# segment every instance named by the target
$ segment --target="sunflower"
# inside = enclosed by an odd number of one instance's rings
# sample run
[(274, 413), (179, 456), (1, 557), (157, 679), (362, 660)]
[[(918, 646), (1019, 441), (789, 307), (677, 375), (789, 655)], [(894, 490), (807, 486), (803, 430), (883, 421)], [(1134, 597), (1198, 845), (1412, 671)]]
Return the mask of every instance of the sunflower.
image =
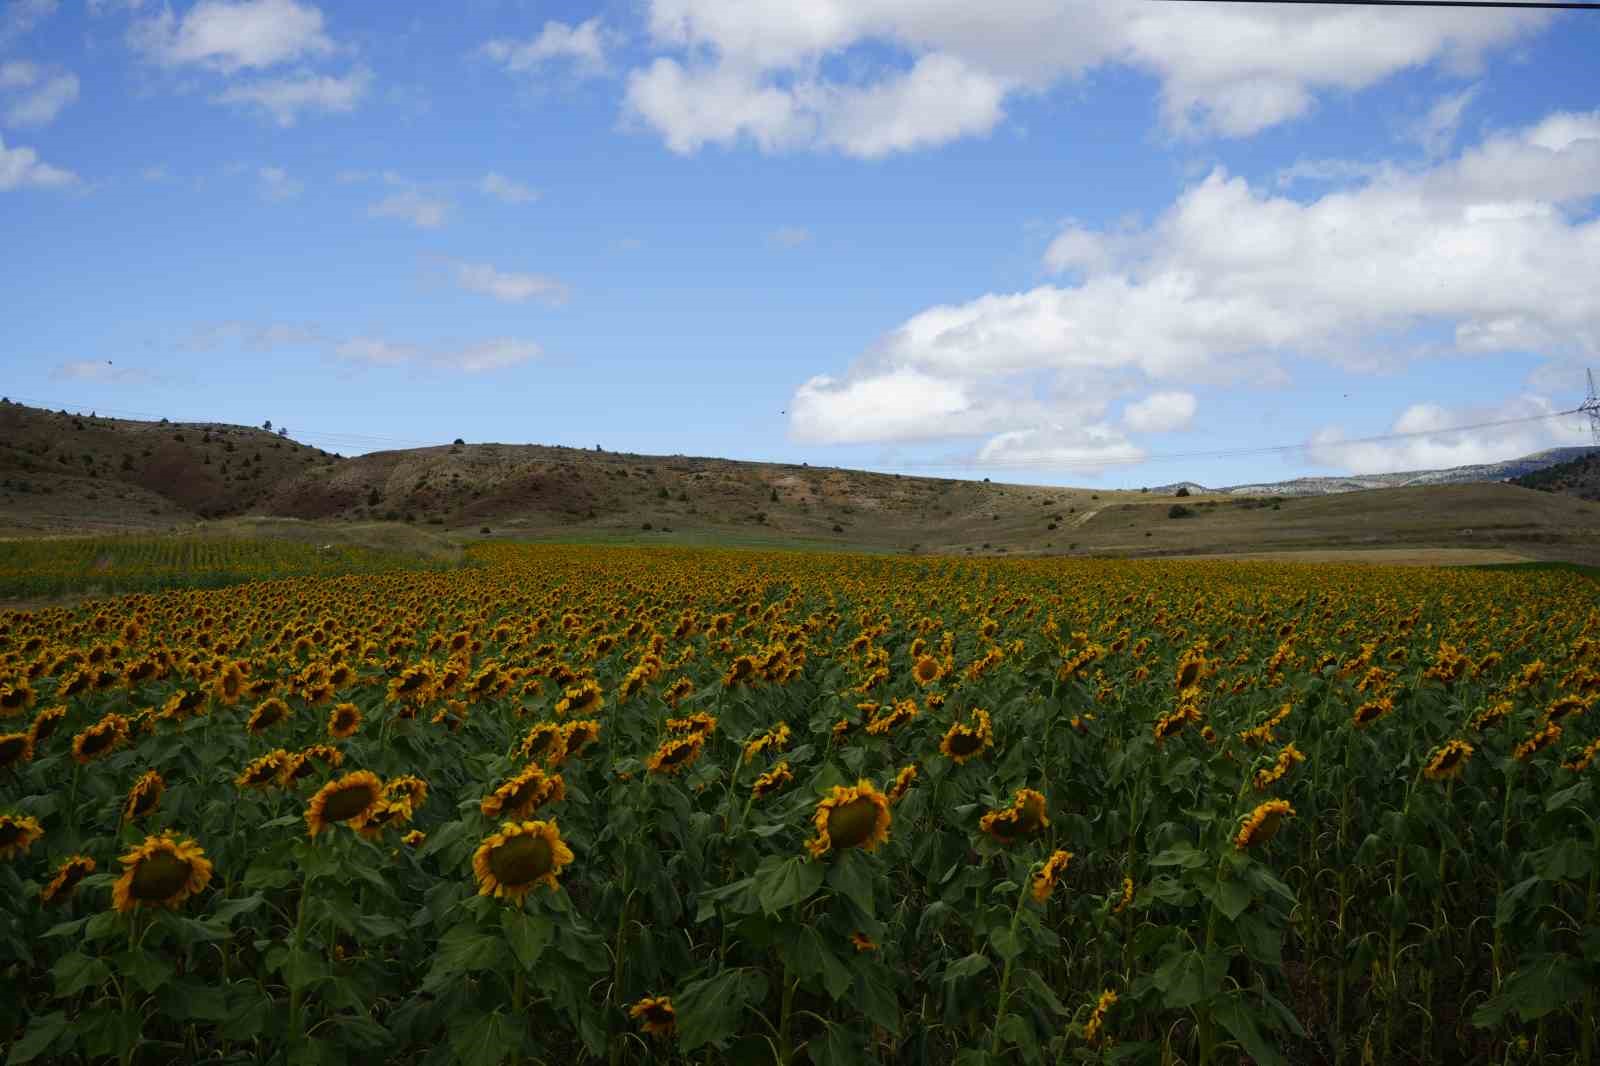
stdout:
[(874, 952), (879, 950), (880, 945), (860, 930), (851, 932), (851, 941), (855, 949), (859, 953)]
[(1273, 799), (1260, 804), (1245, 817), (1234, 839), (1236, 849), (1241, 851), (1258, 844), (1265, 844), (1275, 836), (1279, 829), (1283, 818), (1294, 816), (1295, 811), (1287, 801), (1280, 799)]
[(662, 697), (669, 707), (676, 709), (680, 702), (690, 694), (694, 688), (693, 682), (688, 677), (679, 677), (663, 692)]
[(886, 735), (894, 729), (916, 717), (920, 712), (915, 700), (910, 698), (894, 701), (891, 711), (885, 715), (874, 715), (864, 728), (868, 734), (881, 736)]
[(539, 766), (530, 765), (482, 800), (479, 811), (488, 817), (524, 818), (547, 803), (558, 802), (565, 798), (564, 779), (558, 774), (547, 775)]
[(646, 766), (650, 771), (669, 774), (678, 772), (690, 765), (698, 758), (703, 749), (704, 737), (700, 734), (691, 734), (683, 736), (666, 739), (646, 761)]
[(327, 722), (326, 729), (329, 736), (339, 740), (347, 739), (355, 734), (360, 728), (363, 718), (362, 711), (352, 702), (339, 702), (331, 709)]
[(924, 687), (937, 681), (944, 673), (938, 658), (924, 654), (917, 657), (912, 669), (912, 678), (920, 686)]
[(1512, 755), (1518, 761), (1526, 761), (1533, 755), (1549, 746), (1559, 739), (1563, 731), (1561, 726), (1552, 722), (1547, 724), (1516, 746)]
[(0, 717), (8, 717), (20, 714), (33, 705), (36, 697), (32, 688), (24, 681), (17, 681), (10, 684), (0, 685)]
[(1571, 759), (1561, 764), (1563, 768), (1575, 772), (1581, 772), (1587, 769), (1594, 761), (1596, 757), (1600, 752), (1600, 738), (1597, 738), (1579, 752)]
[(331, 769), (341, 767), (345, 755), (339, 750), (324, 744), (315, 744), (290, 755), (283, 765), (282, 772), (282, 782), (286, 787), (309, 776), (316, 771), (315, 762), (321, 762)]
[(71, 896), (78, 883), (96, 869), (95, 859), (80, 854), (69, 857), (59, 865), (51, 880), (41, 892), (41, 901), (48, 905), (64, 901)]
[(994, 745), (991, 718), (986, 710), (974, 708), (971, 713), (974, 724), (970, 726), (958, 722), (950, 727), (942, 739), (939, 751), (960, 766), (971, 759), (981, 756)]
[(1204, 656), (1205, 647), (1202, 643), (1185, 652), (1176, 665), (1174, 672), (1174, 686), (1181, 693), (1188, 693), (1198, 688), (1201, 681), (1214, 670), (1214, 664)]
[(1017, 791), (1010, 807), (990, 811), (981, 818), (979, 828), (1002, 843), (1011, 843), (1050, 825), (1046, 811), (1047, 803), (1045, 796), (1034, 789), (1023, 788)]
[(918, 772), (916, 764), (910, 764), (901, 768), (897, 773), (894, 781), (888, 789), (887, 794), (891, 804), (897, 803), (902, 799), (916, 779)]
[(235, 779), (236, 786), (242, 789), (265, 789), (279, 784), (283, 769), (291, 757), (290, 753), (284, 749), (279, 748), (251, 760)]
[(205, 706), (206, 694), (199, 690), (180, 690), (172, 693), (164, 704), (160, 712), (161, 717), (171, 720), (182, 721), (199, 712)]
[(163, 776), (157, 770), (149, 770), (139, 777), (130, 789), (125, 799), (122, 810), (122, 818), (124, 822), (131, 822), (151, 813), (158, 807), (166, 786)]
[(1131, 877), (1124, 876), (1121, 893), (1117, 903), (1112, 908), (1112, 914), (1121, 914), (1131, 903), (1134, 896), (1134, 883)]
[(228, 663), (218, 674), (213, 684), (212, 694), (219, 703), (230, 706), (236, 703), (243, 693), (246, 681), (244, 674), (238, 663)]
[(425, 802), (429, 791), (429, 786), (425, 780), (415, 775), (405, 775), (391, 779), (386, 784), (384, 790), (384, 799), (404, 802), (410, 805), (413, 811), (421, 808)]
[(1105, 1019), (1110, 1010), (1118, 1001), (1118, 996), (1114, 991), (1107, 989), (1102, 992), (1084, 1027), (1084, 1040), (1092, 1046), (1098, 1045), (1103, 1041), (1109, 1042), (1104, 1033)]
[(580, 755), (583, 749), (598, 740), (601, 730), (601, 724), (596, 719), (576, 719), (565, 724), (562, 729), (562, 736), (567, 756), (575, 756)]
[(381, 836), (383, 830), (399, 827), (409, 822), (413, 814), (412, 804), (402, 798), (390, 798), (386, 797), (378, 801), (357, 831), (366, 840), (375, 840)]
[(705, 712), (696, 712), (686, 717), (676, 718), (669, 718), (666, 723), (666, 727), (669, 733), (684, 733), (701, 736), (709, 736), (717, 728), (717, 718)]
[(33, 742), (30, 732), (17, 732), (13, 733), (0, 734), (0, 769), (9, 769), (31, 760), (33, 756)]
[(1292, 767), (1305, 761), (1306, 757), (1291, 741), (1277, 754), (1274, 766), (1257, 771), (1254, 776), (1253, 783), (1256, 791), (1263, 791), (1284, 777)]
[(744, 750), (744, 760), (748, 762), (753, 760), (769, 747), (780, 750), (787, 746), (791, 736), (791, 731), (786, 722), (780, 722), (776, 729), (764, 733), (747, 743)]
[(360, 829), (382, 796), (383, 785), (373, 772), (362, 770), (351, 772), (325, 784), (309, 800), (305, 813), (310, 837), (314, 838), (331, 823), (345, 822), (353, 829)]
[(557, 876), (575, 857), (561, 837), (554, 819), (547, 821), (504, 822), (499, 831), (484, 839), (473, 856), (473, 867), (480, 895), (489, 895), (519, 903), (535, 885), (541, 883), (552, 890), (558, 888)]
[(1569, 717), (1585, 713), (1589, 706), (1589, 701), (1579, 695), (1564, 695), (1552, 701), (1548, 706), (1544, 717), (1547, 722), (1555, 722), (1563, 720)]
[(1363, 728), (1394, 711), (1393, 703), (1390, 697), (1385, 696), (1378, 699), (1368, 701), (1358, 706), (1352, 716), (1352, 723), (1357, 728)]
[(1072, 851), (1055, 850), (1041, 868), (1033, 874), (1030, 884), (1030, 894), (1036, 903), (1044, 904), (1054, 889), (1060, 875), (1064, 873), (1073, 857)]
[(426, 833), (420, 830), (413, 829), (402, 836), (401, 842), (409, 848), (416, 848), (422, 845), (426, 840)]
[(267, 730), (287, 720), (290, 715), (290, 708), (283, 700), (276, 697), (270, 697), (257, 705), (245, 724), (246, 731), (253, 735), (260, 736)]
[(548, 766), (557, 765), (565, 759), (567, 753), (565, 736), (562, 727), (553, 723), (538, 723), (526, 734), (519, 748), (519, 753), (523, 758), (531, 760), (540, 759)]
[(721, 679), (724, 687), (731, 688), (750, 682), (758, 671), (758, 665), (752, 655), (741, 655), (733, 660)]
[(641, 1030), (659, 1039), (665, 1039), (671, 1037), (675, 1031), (676, 1019), (675, 1011), (670, 998), (666, 996), (644, 997), (629, 1008), (629, 1017), (639, 1022)]
[(1452, 779), (1459, 776), (1475, 750), (1472, 745), (1462, 740), (1453, 739), (1433, 752), (1424, 770), (1425, 777), (1436, 781)]
[(127, 744), (129, 737), (129, 720), (122, 715), (111, 713), (104, 716), (100, 721), (78, 733), (74, 738), (72, 748), (74, 759), (81, 764), (87, 764)]
[(43, 830), (39, 822), (32, 816), (8, 815), (0, 815), (0, 859), (9, 859), (27, 852), (43, 835)]
[(861, 778), (855, 786), (833, 786), (828, 796), (818, 803), (813, 819), (817, 835), (805, 845), (813, 858), (819, 858), (833, 849), (844, 850), (859, 846), (870, 852), (886, 841), (892, 819), (887, 796), (876, 789), (870, 781)]
[(579, 684), (565, 689), (563, 698), (556, 703), (555, 712), (558, 717), (564, 717), (568, 715), (592, 715), (600, 710), (604, 705), (601, 690), (597, 682), (590, 680), (585, 680)]
[(756, 799), (764, 798), (788, 784), (794, 780), (787, 761), (781, 761), (769, 771), (760, 775), (752, 785), (752, 794)]
[(196, 842), (169, 830), (158, 836), (148, 836), (144, 842), (119, 858), (124, 870), (113, 886), (113, 903), (118, 912), (129, 913), (137, 907), (174, 908), (205, 888), (211, 878), (213, 868)]
[(53, 735), (66, 715), (67, 709), (63, 704), (40, 710), (35, 716), (29, 730), (32, 746), (35, 751), (48, 739)]

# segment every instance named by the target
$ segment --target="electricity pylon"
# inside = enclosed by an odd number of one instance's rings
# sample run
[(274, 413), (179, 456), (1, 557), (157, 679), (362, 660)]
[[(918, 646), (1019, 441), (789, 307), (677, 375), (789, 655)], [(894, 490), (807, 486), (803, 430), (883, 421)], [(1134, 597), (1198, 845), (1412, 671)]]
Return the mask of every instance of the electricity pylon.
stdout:
[(1592, 369), (1587, 371), (1588, 393), (1585, 400), (1578, 410), (1588, 414), (1593, 438), (1596, 445), (1600, 445), (1600, 394), (1597, 390), (1594, 373)]

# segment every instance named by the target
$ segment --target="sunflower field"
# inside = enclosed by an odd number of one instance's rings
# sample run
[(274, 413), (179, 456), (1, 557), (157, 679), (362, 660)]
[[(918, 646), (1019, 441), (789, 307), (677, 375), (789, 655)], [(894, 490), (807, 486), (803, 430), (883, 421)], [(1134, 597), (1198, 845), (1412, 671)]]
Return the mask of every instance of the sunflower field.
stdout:
[(5, 1063), (444, 1063), (957, 1064), (1594, 1063), (1600, 978), (1600, 713), (1600, 595), (1582, 575), (1243, 563), (956, 559), (487, 544), (471, 570), (308, 577), (142, 594), (0, 616), (0, 1044)]

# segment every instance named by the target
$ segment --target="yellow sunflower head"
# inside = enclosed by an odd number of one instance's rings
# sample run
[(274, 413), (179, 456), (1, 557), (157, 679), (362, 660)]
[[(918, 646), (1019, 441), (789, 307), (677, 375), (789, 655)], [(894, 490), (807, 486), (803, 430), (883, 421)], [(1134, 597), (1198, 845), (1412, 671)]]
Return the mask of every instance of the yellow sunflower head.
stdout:
[(980, 821), (979, 829), (1002, 843), (1008, 844), (1049, 826), (1046, 798), (1036, 790), (1025, 788), (1016, 791), (1011, 806), (986, 813)]
[(704, 734), (691, 733), (686, 735), (670, 738), (664, 741), (646, 761), (647, 768), (653, 772), (667, 774), (678, 773), (692, 764), (702, 752), (704, 743)]
[(328, 735), (336, 739), (347, 739), (355, 734), (361, 727), (363, 716), (356, 704), (348, 702), (339, 702), (330, 711), (326, 728)]
[(1471, 744), (1459, 739), (1453, 739), (1434, 751), (1424, 769), (1425, 776), (1431, 780), (1439, 781), (1453, 779), (1461, 774), (1475, 750)]
[(265, 789), (279, 784), (282, 773), (291, 756), (286, 750), (279, 748), (253, 759), (235, 779), (236, 786), (242, 789)]
[(972, 712), (972, 725), (954, 723), (945, 734), (940, 745), (940, 752), (957, 765), (961, 765), (972, 759), (980, 757), (993, 746), (992, 724), (988, 712), (975, 707)]
[(675, 1032), (676, 1016), (670, 997), (664, 996), (644, 997), (629, 1008), (629, 1017), (638, 1022), (641, 1030), (659, 1039), (669, 1039)]
[(34, 748), (32, 736), (29, 732), (17, 732), (13, 733), (0, 734), (0, 770), (10, 769), (31, 760)]
[(474, 854), (473, 863), (479, 894), (520, 902), (535, 885), (542, 884), (552, 890), (557, 889), (560, 871), (575, 858), (563, 840), (554, 819), (546, 821), (505, 822), (499, 831), (484, 839)]
[(763, 798), (777, 791), (793, 780), (793, 776), (787, 761), (781, 761), (769, 771), (760, 775), (752, 785), (752, 793), (755, 798)]
[(351, 772), (325, 784), (309, 800), (305, 814), (308, 824), (309, 835), (314, 838), (331, 823), (345, 823), (354, 829), (360, 829), (382, 797), (383, 784), (373, 772), (362, 770)]
[(425, 780), (415, 775), (404, 775), (387, 781), (384, 790), (384, 798), (388, 800), (401, 801), (409, 804), (414, 812), (423, 806), (429, 793), (429, 786)]
[(550, 802), (557, 802), (565, 798), (564, 781), (560, 774), (547, 774), (537, 765), (529, 765), (480, 802), (480, 812), (491, 818), (506, 817), (517, 819), (525, 818), (539, 808)]
[(1065, 850), (1056, 850), (1033, 875), (1030, 884), (1030, 894), (1035, 902), (1043, 904), (1049, 897), (1062, 873), (1064, 873), (1073, 857), (1073, 853)]
[(538, 723), (528, 733), (520, 745), (520, 753), (523, 758), (542, 761), (547, 766), (557, 765), (564, 760), (567, 754), (566, 740), (562, 727), (553, 723)]
[(113, 886), (113, 904), (119, 912), (128, 913), (139, 907), (175, 908), (207, 886), (212, 874), (212, 866), (197, 843), (170, 830), (158, 836), (152, 836), (120, 858), (124, 870)]
[(58, 867), (51, 880), (41, 892), (41, 900), (47, 905), (63, 902), (69, 898), (80, 881), (96, 869), (96, 863), (93, 858), (83, 855), (74, 855), (63, 861)]
[(39, 822), (31, 816), (5, 814), (0, 816), (0, 860), (8, 860), (25, 853), (43, 836), (43, 830)]
[(122, 815), (124, 821), (131, 822), (147, 815), (157, 809), (165, 789), (165, 780), (158, 771), (149, 770), (138, 778), (128, 792), (123, 806)]
[(111, 713), (103, 717), (100, 721), (78, 733), (74, 738), (72, 750), (74, 759), (81, 764), (87, 764), (112, 752), (127, 744), (129, 739), (129, 720), (122, 715)]
[(866, 779), (860, 779), (855, 786), (833, 786), (828, 795), (818, 803), (813, 819), (816, 836), (805, 845), (814, 858), (823, 856), (831, 850), (845, 850), (859, 846), (870, 853), (887, 841), (892, 818), (889, 798)]
[(344, 755), (339, 749), (323, 744), (314, 744), (298, 752), (292, 753), (284, 763), (282, 769), (282, 783), (288, 787), (312, 775), (316, 771), (318, 762), (331, 770), (342, 766)]
[(1234, 840), (1236, 849), (1241, 851), (1259, 844), (1268, 843), (1277, 833), (1281, 826), (1283, 819), (1294, 816), (1295, 811), (1287, 801), (1280, 799), (1273, 799), (1260, 804), (1245, 816)]
[(258, 704), (246, 722), (246, 730), (253, 735), (260, 735), (270, 728), (286, 720), (290, 714), (290, 709), (284, 701), (276, 697), (270, 697)]
[(53, 735), (66, 715), (67, 709), (63, 704), (41, 709), (33, 719), (29, 731), (33, 749), (37, 751), (41, 745)]
[(858, 930), (852, 932), (851, 937), (852, 944), (858, 953), (874, 952), (879, 950), (879, 944), (864, 933)]
[(908, 764), (899, 770), (894, 781), (888, 789), (887, 794), (891, 804), (898, 803), (905, 795), (917, 777), (918, 771), (916, 764)]

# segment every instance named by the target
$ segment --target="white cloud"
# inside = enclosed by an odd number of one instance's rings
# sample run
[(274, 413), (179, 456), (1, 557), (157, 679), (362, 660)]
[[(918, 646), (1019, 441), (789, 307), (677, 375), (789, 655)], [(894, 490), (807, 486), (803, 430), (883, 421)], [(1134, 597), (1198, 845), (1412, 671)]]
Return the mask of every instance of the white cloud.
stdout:
[(1315, 432), (1307, 446), (1308, 457), (1317, 464), (1355, 474), (1400, 472), (1504, 461), (1553, 447), (1590, 443), (1584, 420), (1573, 417), (1541, 419), (1557, 410), (1545, 397), (1525, 394), (1494, 407), (1449, 409), (1432, 403), (1407, 406), (1393, 422), (1388, 433), (1413, 435), (1399, 440), (1349, 440), (1341, 427), (1327, 426)]
[[(815, 378), (795, 393), (792, 429), (801, 439), (851, 441), (912, 439), (1093, 423), (1094, 416), (1065, 417), (1060, 394), (1154, 384), (1280, 383), (1285, 357), (1322, 359), (1349, 370), (1381, 370), (1400, 357), (1532, 350), (1553, 359), (1600, 357), (1600, 306), (1590, 290), (1600, 271), (1600, 221), (1591, 210), (1600, 189), (1600, 112), (1555, 114), (1530, 127), (1497, 133), (1448, 160), (1410, 171), (1386, 165), (1364, 182), (1302, 202), (1217, 171), (1189, 187), (1151, 225), (1098, 230), (1071, 222), (1046, 252), (1046, 266), (1072, 275), (1059, 283), (926, 308), (887, 333), (842, 375)], [(1176, 415), (1148, 398), (1128, 408), (1127, 426), (1153, 429)], [(1441, 330), (1455, 340), (1422, 345), (1407, 338)], [(945, 397), (943, 405), (914, 397)]]
[(1300, 159), (1290, 166), (1280, 169), (1275, 176), (1275, 184), (1281, 188), (1302, 182), (1350, 183), (1370, 179), (1382, 174), (1385, 168), (1383, 164), (1365, 163), (1359, 161), (1339, 159)]
[(1132, 430), (1139, 432), (1164, 432), (1188, 429), (1197, 408), (1197, 400), (1192, 393), (1175, 391), (1154, 393), (1142, 400), (1128, 405), (1123, 412), (1124, 423)]
[(1070, 468), (1080, 474), (1095, 475), (1107, 466), (1139, 463), (1148, 454), (1111, 425), (1101, 423), (1079, 425), (1050, 424), (1040, 427), (1002, 432), (984, 443), (976, 458), (976, 464), (990, 466), (1052, 466)]
[(323, 344), (327, 341), (320, 328), (313, 324), (285, 323), (252, 323), (238, 320), (196, 325), (188, 335), (172, 343), (179, 350), (193, 352), (210, 352), (237, 344), (252, 352), (267, 352), (282, 348), (306, 348)]
[(0, 192), (25, 187), (57, 188), (78, 184), (81, 179), (73, 172), (41, 162), (33, 149), (25, 147), (6, 148), (3, 138), (0, 138)]
[(8, 0), (0, 12), (0, 45), (24, 35), (40, 22), (53, 16), (59, 6), (58, 0)]
[(1478, 93), (1480, 86), (1474, 85), (1455, 93), (1445, 95), (1435, 102), (1426, 114), (1406, 129), (1407, 138), (1420, 145), (1430, 157), (1438, 157), (1447, 153), (1453, 145), (1467, 108)]
[(304, 183), (290, 176), (287, 171), (279, 167), (263, 167), (258, 170), (258, 190), (263, 199), (272, 202), (283, 202), (298, 197), (304, 188)]
[(0, 64), (0, 95), (6, 99), (3, 112), (4, 124), (15, 127), (46, 125), (79, 97), (80, 82), (74, 73), (58, 70), (48, 70), (28, 61), (14, 60)]
[(142, 169), (140, 175), (145, 181), (156, 183), (164, 182), (173, 179), (169, 169), (164, 165), (151, 165)]
[(434, 229), (442, 227), (445, 223), (451, 206), (448, 201), (428, 196), (415, 189), (408, 189), (389, 196), (369, 207), (368, 214), (372, 217), (391, 217), (401, 219), (419, 228)]
[(197, 65), (228, 75), (244, 69), (262, 69), (333, 52), (334, 46), (323, 30), (323, 15), (317, 7), (290, 0), (200, 0), (180, 20), (170, 7), (135, 23), (129, 31), (129, 43), (149, 59), (163, 66)]
[[(869, 157), (933, 146), (961, 137), (986, 134), (1003, 120), (1006, 101), (1112, 65), (1135, 68), (1159, 79), (1165, 124), (1177, 134), (1244, 136), (1307, 113), (1319, 92), (1364, 90), (1402, 71), (1438, 62), (1464, 69), (1490, 49), (1508, 46), (1549, 23), (1539, 12), (1476, 12), (1471, 19), (1441, 19), (1429, 11), (1149, 3), (1118, 0), (1088, 6), (1049, 0), (992, 0), (977, 19), (968, 0), (814, 0), (801, 10), (781, 0), (649, 0), (649, 30), (657, 47), (667, 52), (629, 75), (626, 109), (681, 153), (745, 138), (764, 151), (822, 149)], [(824, 66), (850, 68), (849, 81), (830, 81), (819, 73)]]
[(365, 95), (372, 81), (371, 72), (361, 67), (343, 76), (321, 75), (304, 72), (289, 76), (262, 80), (230, 87), (213, 98), (216, 102), (255, 106), (267, 113), (281, 127), (293, 126), (302, 112), (350, 113)]
[(558, 279), (542, 275), (499, 271), (489, 263), (462, 263), (453, 265), (457, 284), (464, 289), (490, 296), (503, 302), (519, 303), (536, 298), (548, 304), (557, 305), (564, 303), (569, 298), (569, 287)]
[(606, 35), (597, 17), (575, 25), (552, 20), (546, 22), (539, 35), (528, 40), (494, 39), (480, 47), (483, 54), (512, 72), (524, 72), (535, 69), (553, 60), (564, 59), (571, 60), (579, 71), (591, 74), (603, 73), (606, 67)]
[(50, 376), (56, 380), (83, 381), (114, 384), (138, 384), (155, 380), (154, 375), (143, 369), (117, 366), (110, 360), (78, 360), (63, 362), (52, 369)]
[(781, 226), (767, 235), (769, 243), (784, 248), (795, 248), (809, 243), (812, 239), (812, 235), (806, 228), (795, 226)]
[(543, 353), (538, 343), (510, 338), (496, 338), (469, 344), (428, 348), (412, 344), (396, 343), (373, 337), (354, 337), (339, 343), (334, 350), (335, 357), (342, 361), (367, 366), (390, 367), (420, 365), (468, 373), (477, 373), (505, 369), (537, 358)]
[(491, 170), (477, 184), (479, 191), (485, 195), (492, 196), (507, 204), (520, 205), (536, 201), (540, 197), (539, 191)]

